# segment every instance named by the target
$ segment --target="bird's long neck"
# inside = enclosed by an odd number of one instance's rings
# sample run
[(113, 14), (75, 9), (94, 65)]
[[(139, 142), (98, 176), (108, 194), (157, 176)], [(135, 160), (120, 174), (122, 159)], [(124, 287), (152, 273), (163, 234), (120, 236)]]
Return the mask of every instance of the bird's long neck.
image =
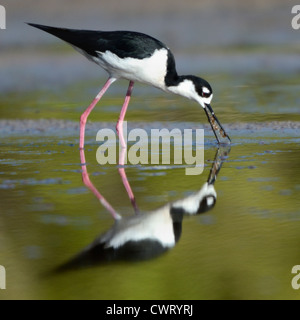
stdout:
[(180, 80), (180, 78), (177, 73), (176, 68), (175, 59), (171, 51), (169, 50), (168, 49), (167, 64), (167, 68), (165, 78), (165, 84), (167, 88), (173, 86), (177, 85)]
[(179, 76), (177, 73), (176, 68), (175, 59), (171, 51), (169, 50), (168, 49), (167, 66), (167, 67), (165, 79), (165, 90), (169, 92), (170, 92), (192, 99), (194, 95), (195, 88), (192, 80), (193, 76), (183, 76), (185, 75)]
[(166, 90), (167, 91), (185, 97), (189, 99), (196, 100), (195, 97), (197, 96), (194, 83), (192, 79), (193, 76), (180, 76), (176, 75), (176, 77), (172, 78), (167, 85)]

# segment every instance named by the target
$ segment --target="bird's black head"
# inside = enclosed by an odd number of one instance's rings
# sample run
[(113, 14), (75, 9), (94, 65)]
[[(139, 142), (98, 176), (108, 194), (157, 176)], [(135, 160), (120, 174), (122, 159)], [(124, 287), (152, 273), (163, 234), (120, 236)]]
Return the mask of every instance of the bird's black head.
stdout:
[(168, 87), (168, 90), (172, 92), (180, 95), (195, 101), (199, 103), (204, 109), (206, 105), (209, 105), (211, 101), (213, 96), (213, 92), (211, 87), (209, 83), (205, 80), (199, 77), (191, 75), (185, 76), (180, 76), (176, 85)]
[(205, 80), (199, 77), (194, 76), (190, 76), (190, 80), (193, 82), (195, 89), (195, 90), (199, 97), (200, 101), (202, 101), (206, 104), (209, 104), (211, 101), (213, 94), (212, 88), (211, 87), (209, 83)]
[(203, 198), (200, 203), (199, 206), (197, 213), (200, 214), (200, 213), (204, 213), (210, 210), (215, 206), (216, 202), (216, 197), (212, 194), (210, 194)]

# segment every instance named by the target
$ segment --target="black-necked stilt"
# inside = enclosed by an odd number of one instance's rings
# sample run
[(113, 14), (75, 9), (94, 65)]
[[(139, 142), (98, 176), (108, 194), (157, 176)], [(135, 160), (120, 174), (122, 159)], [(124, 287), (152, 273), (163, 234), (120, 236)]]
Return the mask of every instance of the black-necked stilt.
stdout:
[(174, 56), (168, 47), (157, 39), (142, 33), (127, 31), (98, 31), (80, 30), (52, 27), (29, 23), (29, 25), (45, 31), (65, 41), (70, 44), (77, 50), (89, 59), (99, 65), (108, 72), (109, 77), (104, 86), (87, 109), (81, 116), (80, 121), (80, 148), (84, 148), (84, 140), (85, 126), (88, 116), (98, 102), (111, 84), (119, 78), (123, 78), (129, 80), (129, 85), (125, 100), (116, 127), (118, 133), (122, 132), (122, 125), (129, 102), (134, 84), (136, 81), (154, 86), (164, 91), (174, 93), (195, 101), (199, 103), (205, 111), (217, 140), (220, 143), (230, 143), (230, 139), (217, 118), (210, 104), (213, 96), (212, 88), (206, 80), (192, 75), (182, 76), (177, 75)]
[(173, 248), (180, 239), (182, 230), (182, 221), (185, 216), (191, 216), (203, 213), (212, 209), (216, 202), (217, 195), (214, 185), (215, 181), (224, 161), (228, 157), (230, 150), (230, 145), (218, 149), (207, 180), (198, 191), (182, 199), (168, 203), (158, 209), (147, 212), (137, 212), (134, 205), (135, 215), (122, 217), (113, 208), (106, 200), (90, 180), (87, 170), (87, 165), (85, 159), (84, 149), (80, 149), (80, 155), (82, 166), (82, 176), (84, 184), (90, 189), (112, 216), (115, 222), (111, 228), (103, 234), (98, 237), (89, 245), (73, 258), (57, 268), (56, 271), (65, 271), (71, 269), (94, 265), (100, 263), (124, 260), (131, 261), (145, 260), (154, 258)]

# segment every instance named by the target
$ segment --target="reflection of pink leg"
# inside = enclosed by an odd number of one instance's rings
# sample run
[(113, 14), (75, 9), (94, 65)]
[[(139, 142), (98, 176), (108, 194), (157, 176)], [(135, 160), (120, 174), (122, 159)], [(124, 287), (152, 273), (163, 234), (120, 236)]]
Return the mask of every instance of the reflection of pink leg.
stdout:
[(138, 209), (136, 203), (135, 198), (127, 178), (124, 167), (124, 161), (127, 148), (126, 147), (127, 145), (124, 138), (123, 125), (123, 123), (127, 109), (133, 89), (134, 83), (133, 81), (130, 81), (125, 99), (124, 103), (122, 107), (121, 111), (116, 127), (117, 133), (119, 136), (121, 148), (120, 149), (119, 162), (119, 166), (123, 166), (119, 168), (119, 173), (122, 179), (123, 184), (126, 190), (136, 213), (138, 212)]
[(85, 154), (83, 149), (80, 149), (80, 157), (82, 169), (82, 179), (84, 183), (94, 194), (101, 203), (111, 214), (114, 219), (117, 220), (121, 219), (121, 217), (106, 200), (100, 193), (93, 184), (90, 180), (87, 170), (86, 165)]
[(95, 98), (90, 105), (81, 116), (80, 119), (80, 137), (79, 148), (82, 149), (83, 149), (84, 145), (85, 127), (87, 119), (89, 115), (97, 103), (98, 102), (109, 87), (116, 79), (114, 78), (109, 78), (102, 89), (101, 90)]
[(125, 148), (121, 148), (119, 158), (119, 165), (120, 165), (123, 167), (119, 167), (119, 173), (122, 179), (123, 184), (126, 190), (132, 205), (135, 211), (135, 213), (138, 213), (138, 208), (136, 202), (135, 197), (133, 193), (127, 178), (124, 166), (124, 162), (125, 154), (127, 149)]
[(124, 148), (126, 147), (126, 143), (123, 134), (123, 123), (127, 109), (133, 89), (134, 83), (133, 81), (130, 81), (129, 85), (125, 99), (124, 103), (122, 107), (121, 111), (116, 127), (117, 133), (119, 136), (120, 142), (122, 147)]
[(121, 148), (120, 149), (119, 162), (119, 166), (123, 166), (119, 168), (119, 172), (122, 179), (123, 183), (135, 212), (139, 211), (138, 210), (135, 200), (134, 195), (132, 191), (126, 175), (124, 167), (125, 161), (124, 162), (126, 151), (126, 146), (127, 146), (126, 142), (124, 138), (123, 126), (123, 122), (125, 117), (126, 112), (130, 99), (134, 83), (133, 81), (130, 81), (129, 84), (125, 99), (117, 124), (116, 128), (118, 136), (119, 136)]

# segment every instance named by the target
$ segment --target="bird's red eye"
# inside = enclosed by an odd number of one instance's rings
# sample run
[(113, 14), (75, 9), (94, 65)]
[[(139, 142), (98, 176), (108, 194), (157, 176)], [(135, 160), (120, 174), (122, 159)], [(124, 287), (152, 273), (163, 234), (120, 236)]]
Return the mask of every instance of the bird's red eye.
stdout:
[(210, 92), (206, 92), (202, 91), (202, 97), (207, 98), (211, 95)]
[(203, 98), (207, 98), (210, 97), (211, 93), (211, 92), (207, 87), (203, 86), (201, 92), (203, 94), (201, 94)]

